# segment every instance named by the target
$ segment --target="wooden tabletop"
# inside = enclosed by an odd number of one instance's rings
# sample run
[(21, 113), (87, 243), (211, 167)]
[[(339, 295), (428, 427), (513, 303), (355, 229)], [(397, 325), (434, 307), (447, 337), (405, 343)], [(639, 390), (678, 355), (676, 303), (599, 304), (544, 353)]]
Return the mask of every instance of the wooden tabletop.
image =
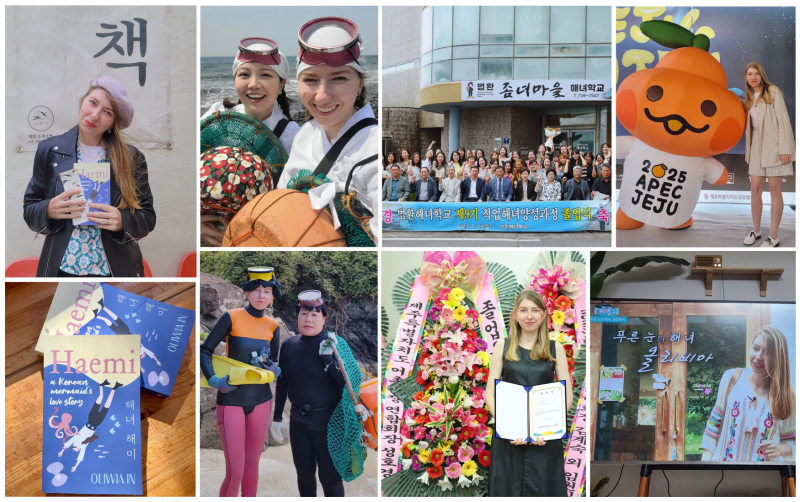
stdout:
[[(5, 413), (6, 435), (6, 496), (41, 496), (43, 395), (43, 359), (34, 350), (57, 286), (54, 282), (41, 283), (6, 283), (6, 354), (5, 385), (6, 409)], [(148, 496), (195, 496), (196, 423), (195, 354), (195, 328), (193, 330), (170, 398), (162, 399), (145, 392), (141, 393), (143, 476), (143, 495)], [(123, 290), (179, 307), (195, 310), (196, 283), (167, 283), (139, 282), (135, 283), (108, 283)]]

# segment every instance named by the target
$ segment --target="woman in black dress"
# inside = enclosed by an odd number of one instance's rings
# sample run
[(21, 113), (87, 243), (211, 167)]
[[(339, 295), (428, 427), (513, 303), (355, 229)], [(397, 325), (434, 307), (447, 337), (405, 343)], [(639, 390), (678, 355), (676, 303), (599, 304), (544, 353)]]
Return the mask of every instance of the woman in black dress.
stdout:
[[(540, 385), (553, 382), (555, 373), (557, 380), (566, 380), (567, 410), (572, 408), (572, 386), (565, 352), (561, 344), (549, 340), (547, 318), (548, 312), (543, 298), (533, 290), (524, 290), (517, 297), (510, 317), (511, 321), (508, 338), (497, 343), (493, 352), (486, 394), (486, 403), (490, 412), (495, 415), (494, 383), (496, 379), (527, 386)], [(489, 497), (500, 497), (567, 496), (562, 440), (545, 441), (541, 438), (528, 444), (523, 437), (512, 441), (495, 437), (492, 442), (492, 453), (489, 477)]]

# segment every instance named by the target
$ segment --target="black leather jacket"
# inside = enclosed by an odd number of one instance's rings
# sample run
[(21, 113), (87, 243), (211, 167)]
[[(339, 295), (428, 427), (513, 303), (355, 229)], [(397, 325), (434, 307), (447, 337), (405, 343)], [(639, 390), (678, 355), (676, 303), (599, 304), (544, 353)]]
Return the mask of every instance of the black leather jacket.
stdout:
[[(72, 221), (48, 219), (46, 214), (49, 200), (65, 191), (59, 174), (72, 169), (77, 161), (77, 145), (78, 125), (65, 134), (46, 139), (39, 144), (34, 160), (33, 173), (24, 197), (24, 219), (31, 230), (46, 236), (37, 271), (37, 277), (56, 277), (74, 227)], [(133, 277), (144, 277), (144, 268), (141, 251), (136, 241), (146, 236), (155, 227), (156, 217), (153, 205), (153, 198), (148, 181), (147, 165), (143, 154), (130, 145), (133, 152), (134, 161), (137, 167), (135, 175), (139, 186), (139, 204), (143, 207), (133, 213), (128, 209), (120, 210), (124, 228), (117, 232), (101, 230), (101, 238), (108, 261), (112, 276)], [(110, 200), (115, 207), (121, 199), (121, 192), (116, 184), (112, 168), (111, 175)]]

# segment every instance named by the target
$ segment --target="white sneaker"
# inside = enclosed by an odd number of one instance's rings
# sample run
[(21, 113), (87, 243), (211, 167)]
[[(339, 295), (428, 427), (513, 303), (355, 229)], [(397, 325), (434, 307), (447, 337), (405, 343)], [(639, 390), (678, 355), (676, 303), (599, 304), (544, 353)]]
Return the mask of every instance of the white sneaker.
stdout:
[(777, 239), (773, 240), (772, 238), (768, 236), (764, 241), (760, 247), (778, 247), (780, 244), (779, 239)]
[(754, 244), (756, 240), (761, 238), (761, 233), (757, 234), (753, 231), (751, 231), (748, 236), (744, 239), (743, 243), (748, 246), (750, 246)]

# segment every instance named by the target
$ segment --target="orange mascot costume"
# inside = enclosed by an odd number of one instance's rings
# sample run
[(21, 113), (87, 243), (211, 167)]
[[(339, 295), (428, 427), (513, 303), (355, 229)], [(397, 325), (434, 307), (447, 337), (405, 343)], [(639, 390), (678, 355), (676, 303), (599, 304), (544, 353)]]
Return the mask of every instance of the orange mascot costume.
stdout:
[(679, 25), (667, 21), (653, 20), (641, 23), (640, 30), (652, 40), (673, 50), (666, 54), (654, 68), (636, 72), (622, 81), (617, 94), (617, 116), (620, 122), (633, 136), (618, 137), (615, 153), (625, 159), (616, 220), (617, 228), (623, 230), (639, 228), (645, 224), (674, 229), (689, 227), (693, 223), (692, 214), (698, 201), (703, 180), (718, 185), (726, 184), (728, 177), (727, 169), (711, 156), (725, 152), (737, 144), (743, 133), (746, 122), (744, 108), (736, 95), (727, 89), (725, 72), (720, 63), (707, 52), (711, 41), (704, 35), (695, 35)]

